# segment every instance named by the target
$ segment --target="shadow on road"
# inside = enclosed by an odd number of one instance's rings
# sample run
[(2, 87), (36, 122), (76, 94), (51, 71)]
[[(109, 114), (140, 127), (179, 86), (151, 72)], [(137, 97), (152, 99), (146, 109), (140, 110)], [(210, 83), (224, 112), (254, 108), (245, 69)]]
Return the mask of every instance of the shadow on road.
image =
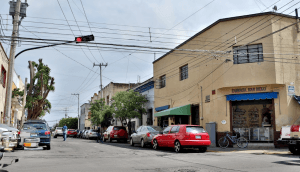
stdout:
[(273, 162), (273, 163), (285, 165), (291, 165), (300, 166), (300, 160), (291, 160), (287, 161), (279, 161)]
[[(99, 145), (103, 144), (112, 146), (122, 148), (136, 150), (141, 150), (154, 151), (158, 151), (168, 153), (176, 153), (173, 148), (161, 148), (158, 150), (154, 150), (152, 147), (152, 145), (148, 145), (144, 148), (142, 148), (141, 149), (140, 144), (136, 144), (133, 146), (132, 146), (127, 142), (118, 142), (115, 140), (114, 140), (111, 142), (106, 141), (106, 142), (101, 143), (97, 143), (97, 140), (84, 140), (88, 142), (85, 143), (92, 143), (101, 144)], [(198, 153), (200, 152), (196, 149), (183, 149), (181, 153)]]

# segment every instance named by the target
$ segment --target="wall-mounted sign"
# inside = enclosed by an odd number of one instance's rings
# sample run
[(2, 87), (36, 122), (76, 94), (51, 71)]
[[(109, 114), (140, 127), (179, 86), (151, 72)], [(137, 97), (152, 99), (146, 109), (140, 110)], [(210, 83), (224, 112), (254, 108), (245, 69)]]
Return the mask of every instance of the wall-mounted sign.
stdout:
[(226, 124), (226, 120), (222, 120), (221, 123), (222, 124)]
[(295, 90), (294, 86), (288, 86), (288, 95), (291, 96), (295, 95)]
[(266, 87), (249, 87), (251, 88), (246, 88), (232, 89), (232, 93), (246, 93), (251, 92), (249, 93), (254, 92), (259, 92), (266, 91)]

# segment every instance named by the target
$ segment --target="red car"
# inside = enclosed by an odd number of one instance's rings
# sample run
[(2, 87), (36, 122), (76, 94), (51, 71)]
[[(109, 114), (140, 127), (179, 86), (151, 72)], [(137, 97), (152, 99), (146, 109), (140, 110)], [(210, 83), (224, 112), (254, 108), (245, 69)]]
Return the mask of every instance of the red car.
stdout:
[(67, 137), (76, 137), (77, 135), (77, 133), (75, 129), (68, 129), (67, 133)]
[(111, 126), (109, 127), (108, 127), (106, 131), (103, 134), (103, 141), (105, 142), (107, 140), (110, 142), (112, 142), (112, 140), (117, 140), (118, 142), (122, 140), (122, 141), (127, 142), (128, 136), (128, 134), (126, 128), (122, 126)]
[(209, 138), (209, 135), (202, 127), (198, 125), (171, 125), (173, 126), (169, 126), (162, 131), (159, 135), (154, 136), (151, 142), (153, 147), (153, 149), (157, 149), (160, 147), (169, 147), (174, 148), (175, 152), (179, 152), (184, 148), (199, 148), (200, 153), (201, 152), (205, 152), (206, 151), (208, 146), (210, 146), (211, 142)]

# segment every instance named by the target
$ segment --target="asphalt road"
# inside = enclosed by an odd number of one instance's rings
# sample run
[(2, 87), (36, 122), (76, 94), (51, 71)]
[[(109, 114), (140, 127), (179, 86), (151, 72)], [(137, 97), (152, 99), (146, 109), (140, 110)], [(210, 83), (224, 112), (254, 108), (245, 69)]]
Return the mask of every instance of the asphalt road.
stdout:
[(74, 172), (95, 171), (116, 171), (121, 172), (125, 171), (136, 172), (192, 172), (200, 171), (202, 172), (239, 171), (244, 172), (249, 171), (253, 171), (257, 172), (262, 171), (279, 171), (300, 172), (300, 161), (299, 156), (292, 155), (287, 152), (270, 152), (267, 154), (263, 154), (262, 151), (239, 151), (213, 152), (199, 153), (194, 150), (187, 150), (182, 153), (176, 153), (171, 149), (154, 150), (151, 148), (141, 148), (137, 145), (133, 147), (126, 143), (98, 143), (94, 140), (86, 140), (73, 138), (69, 138), (64, 143), (63, 138), (59, 137), (56, 139), (52, 139), (51, 150), (29, 150), (17, 151), (9, 153), (5, 153), (5, 158), (19, 157), (19, 162), (4, 168), (11, 172), (66, 172), (70, 171)]

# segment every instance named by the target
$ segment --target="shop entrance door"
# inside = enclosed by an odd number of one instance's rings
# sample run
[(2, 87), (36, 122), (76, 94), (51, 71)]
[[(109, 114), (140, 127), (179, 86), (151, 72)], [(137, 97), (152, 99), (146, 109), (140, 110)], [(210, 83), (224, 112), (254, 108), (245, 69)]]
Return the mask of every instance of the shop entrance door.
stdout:
[(264, 100), (260, 100), (240, 101), (232, 101), (232, 112), (231, 117), (233, 122), (231, 123), (233, 131), (240, 133), (240, 135), (246, 138), (250, 141), (271, 142), (273, 141), (274, 131), (273, 132), (274, 119), (275, 115), (273, 114), (274, 108), (272, 99), (268, 99)]
[(192, 105), (192, 111), (191, 115), (192, 121), (192, 125), (200, 125), (199, 120), (199, 105)]
[(189, 124), (189, 117), (191, 116), (187, 115), (175, 115), (175, 125), (180, 124)]

